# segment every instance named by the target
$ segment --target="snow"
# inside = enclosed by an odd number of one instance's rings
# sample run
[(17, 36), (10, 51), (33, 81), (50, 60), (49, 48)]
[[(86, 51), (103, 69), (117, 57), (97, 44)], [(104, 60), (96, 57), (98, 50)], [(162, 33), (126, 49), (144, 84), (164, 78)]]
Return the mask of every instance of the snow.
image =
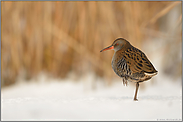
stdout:
[[(151, 80), (141, 83), (146, 85), (145, 89), (140, 85), (138, 96), (139, 101), (133, 101), (133, 99), (135, 88), (135, 84), (130, 82), (127, 87), (122, 85), (121, 79), (114, 79), (115, 82), (109, 87), (106, 86), (104, 79), (94, 78), (94, 75), (86, 75), (85, 78), (82, 78), (77, 81), (71, 78), (65, 79), (52, 79), (48, 78), (44, 75), (37, 79), (32, 79), (32, 81), (26, 82), (20, 82), (12, 86), (6, 87), (1, 90), (1, 116), (2, 120), (16, 121), (25, 120), (47, 120), (51, 121), (56, 120), (79, 120), (101, 120), (106, 121), (111, 120), (119, 120), (124, 121), (131, 120), (146, 121), (167, 120), (169, 121), (182, 120), (182, 89), (181, 78), (171, 83), (171, 79), (164, 77), (160, 74), (162, 77), (155, 76), (152, 80), (153, 80), (153, 85)], [(95, 89), (92, 90), (92, 84), (95, 83)]]

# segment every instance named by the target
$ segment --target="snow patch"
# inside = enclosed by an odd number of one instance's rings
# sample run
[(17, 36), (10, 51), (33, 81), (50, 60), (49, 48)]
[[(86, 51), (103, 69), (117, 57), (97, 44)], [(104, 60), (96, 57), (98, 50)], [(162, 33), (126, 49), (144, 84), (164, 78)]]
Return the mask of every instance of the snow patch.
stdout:
[[(115, 82), (109, 87), (104, 87), (104, 81), (101, 79), (97, 79), (92, 76), (87, 75), (85, 78), (81, 79), (77, 82), (73, 82), (73, 80), (69, 79), (62, 80), (58, 79), (52, 79), (46, 78), (42, 76), (35, 81), (29, 82), (22, 82), (10, 87), (3, 88), (1, 92), (2, 97), (1, 100), (1, 113), (2, 120), (18, 120), (16, 121), (25, 120), (51, 120), (49, 121), (58, 120), (94, 120), (112, 120), (110, 121), (117, 120), (126, 121), (130, 120), (132, 121), (137, 120), (142, 121), (171, 120), (182, 120), (182, 91), (181, 82), (181, 78), (176, 82), (171, 82), (171, 79), (164, 77), (153, 77), (155, 83), (153, 85), (150, 80), (142, 84), (146, 84), (146, 88), (141, 90), (141, 84), (138, 93), (138, 102), (133, 101), (134, 94), (135, 90), (135, 84), (131, 83), (126, 87), (121, 84), (122, 80)], [(95, 82), (96, 89), (92, 89), (91, 84), (92, 86), (93, 82)], [(42, 82), (46, 80), (50, 80), (47, 82)]]

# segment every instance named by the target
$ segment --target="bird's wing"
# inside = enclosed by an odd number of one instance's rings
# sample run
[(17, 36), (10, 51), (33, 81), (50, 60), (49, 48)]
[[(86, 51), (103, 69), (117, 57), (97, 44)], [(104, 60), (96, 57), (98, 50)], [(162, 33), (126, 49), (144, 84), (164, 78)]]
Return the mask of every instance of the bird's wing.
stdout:
[(151, 63), (143, 52), (138, 49), (134, 47), (132, 47), (123, 52), (124, 53), (123, 56), (125, 59), (127, 63), (130, 67), (130, 70), (134, 73), (139, 72), (143, 72), (149, 74), (155, 73), (157, 72)]

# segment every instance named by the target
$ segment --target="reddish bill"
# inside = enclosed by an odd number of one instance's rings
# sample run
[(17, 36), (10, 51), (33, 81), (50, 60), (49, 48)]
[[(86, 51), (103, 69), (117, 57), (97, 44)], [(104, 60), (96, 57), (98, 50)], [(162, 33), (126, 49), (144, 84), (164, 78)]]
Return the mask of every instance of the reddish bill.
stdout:
[(100, 51), (101, 52), (112, 49), (114, 49), (114, 46), (111, 45), (111, 46), (105, 48)]

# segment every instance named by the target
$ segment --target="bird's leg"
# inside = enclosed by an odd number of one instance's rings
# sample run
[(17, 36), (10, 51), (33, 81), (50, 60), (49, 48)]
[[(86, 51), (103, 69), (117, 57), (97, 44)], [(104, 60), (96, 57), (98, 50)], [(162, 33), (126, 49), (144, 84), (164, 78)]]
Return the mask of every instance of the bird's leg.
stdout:
[(127, 80), (123, 78), (123, 85), (125, 86), (126, 85), (127, 87), (127, 82), (128, 84)]
[(126, 76), (124, 79), (123, 77), (123, 85), (125, 86), (126, 85), (127, 87), (128, 84)]
[(137, 94), (139, 86), (139, 82), (137, 82), (136, 85), (136, 89), (134, 99), (134, 101), (138, 101), (137, 96)]
[(126, 80), (127, 79), (123, 78), (123, 83), (124, 87), (126, 84)]

